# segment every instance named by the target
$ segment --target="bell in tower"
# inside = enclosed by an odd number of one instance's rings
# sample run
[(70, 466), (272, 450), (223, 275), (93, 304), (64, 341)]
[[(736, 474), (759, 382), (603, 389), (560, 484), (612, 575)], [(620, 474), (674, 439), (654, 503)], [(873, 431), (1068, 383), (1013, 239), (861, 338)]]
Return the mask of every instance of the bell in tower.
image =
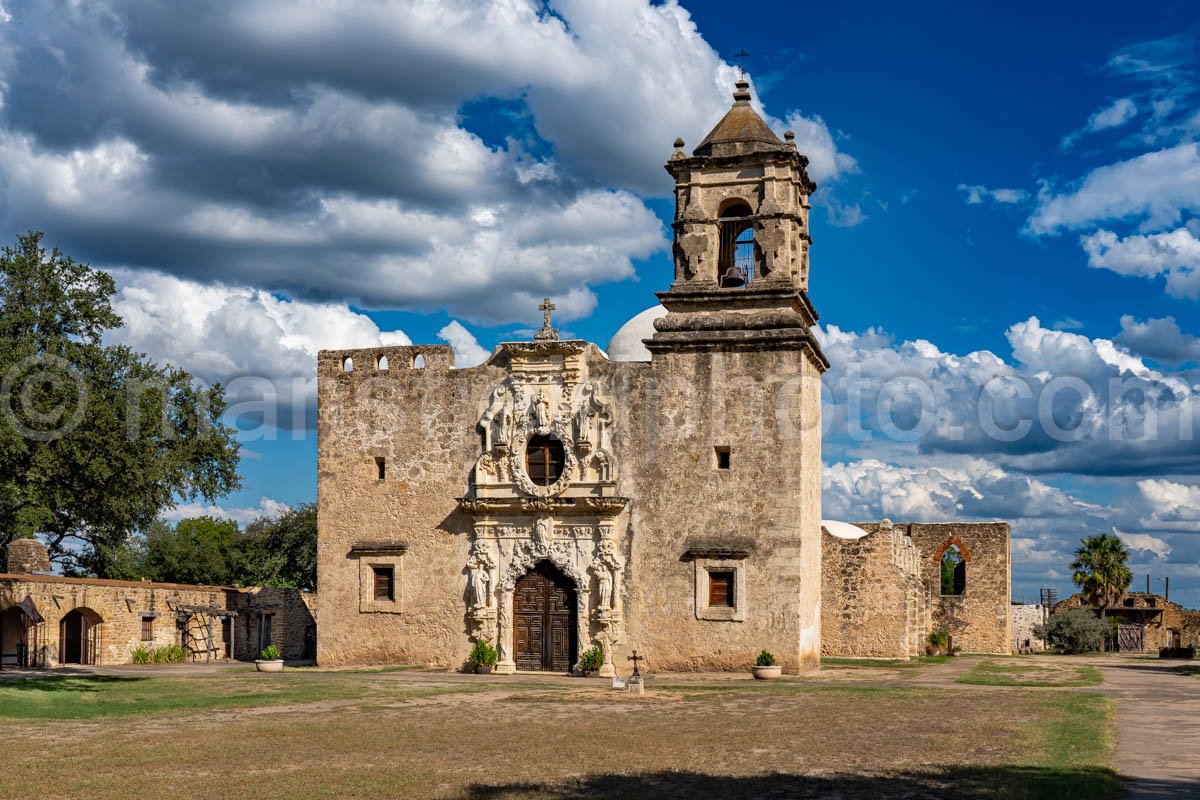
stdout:
[(675, 276), (671, 289), (658, 295), (669, 314), (655, 322), (657, 333), (646, 345), (654, 352), (678, 349), (784, 346), (816, 347), (810, 328), (818, 318), (807, 296), (810, 198), (817, 186), (807, 175), (808, 158), (797, 151), (791, 131), (781, 140), (752, 107), (748, 81), (740, 78), (735, 85), (734, 104), (689, 157), (680, 138), (666, 168), (675, 180), (674, 255)]

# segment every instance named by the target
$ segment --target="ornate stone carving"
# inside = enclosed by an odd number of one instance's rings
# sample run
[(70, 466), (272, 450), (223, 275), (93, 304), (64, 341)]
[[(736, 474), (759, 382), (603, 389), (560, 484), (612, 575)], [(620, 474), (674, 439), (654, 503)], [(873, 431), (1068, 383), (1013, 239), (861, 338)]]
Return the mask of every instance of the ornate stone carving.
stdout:
[(473, 544), (468, 561), (470, 596), (471, 607), (475, 612), (491, 607), (494, 601), (493, 595), (490, 589), (492, 581), (492, 572), (496, 569), (496, 564), (490, 553), (490, 549), (485, 541), (477, 539)]

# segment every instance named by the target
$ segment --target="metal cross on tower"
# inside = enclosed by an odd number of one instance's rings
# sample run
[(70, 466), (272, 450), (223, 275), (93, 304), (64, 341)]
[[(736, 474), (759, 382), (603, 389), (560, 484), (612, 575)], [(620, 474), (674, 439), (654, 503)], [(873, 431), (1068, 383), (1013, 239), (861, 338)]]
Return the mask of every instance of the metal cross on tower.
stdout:
[(735, 58), (739, 59), (739, 75), (744, 77), (744, 62), (746, 58), (751, 56), (753, 54), (747, 53), (742, 47), (738, 53), (734, 54)]

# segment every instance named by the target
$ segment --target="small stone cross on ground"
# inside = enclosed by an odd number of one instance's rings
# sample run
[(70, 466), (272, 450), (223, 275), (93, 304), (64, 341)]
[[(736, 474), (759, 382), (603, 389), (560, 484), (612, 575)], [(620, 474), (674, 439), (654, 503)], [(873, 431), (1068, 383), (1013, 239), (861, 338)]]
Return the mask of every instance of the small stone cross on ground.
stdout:
[(633, 672), (631, 677), (641, 677), (639, 669), (639, 663), (647, 658), (638, 654), (635, 649), (632, 654), (628, 659), (633, 662), (634, 666)]
[(550, 298), (547, 297), (539, 307), (544, 316), (544, 323), (542, 328), (536, 333), (534, 338), (539, 341), (546, 340), (558, 340), (558, 331), (552, 327), (551, 320), (551, 312), (556, 310), (556, 305), (550, 302)]

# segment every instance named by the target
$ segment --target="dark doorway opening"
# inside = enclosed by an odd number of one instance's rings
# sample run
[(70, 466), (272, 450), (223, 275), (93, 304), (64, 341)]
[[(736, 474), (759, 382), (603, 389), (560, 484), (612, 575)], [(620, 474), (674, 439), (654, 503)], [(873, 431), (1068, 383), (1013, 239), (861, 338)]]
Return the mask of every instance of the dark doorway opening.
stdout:
[(566, 672), (570, 670), (577, 659), (576, 590), (574, 582), (548, 561), (541, 561), (517, 582), (513, 596), (515, 656), (517, 670)]
[(63, 664), (75, 664), (88, 665), (97, 663), (97, 653), (102, 619), (93, 611), (85, 608), (73, 610), (64, 616), (60, 624), (60, 645), (59, 662)]

